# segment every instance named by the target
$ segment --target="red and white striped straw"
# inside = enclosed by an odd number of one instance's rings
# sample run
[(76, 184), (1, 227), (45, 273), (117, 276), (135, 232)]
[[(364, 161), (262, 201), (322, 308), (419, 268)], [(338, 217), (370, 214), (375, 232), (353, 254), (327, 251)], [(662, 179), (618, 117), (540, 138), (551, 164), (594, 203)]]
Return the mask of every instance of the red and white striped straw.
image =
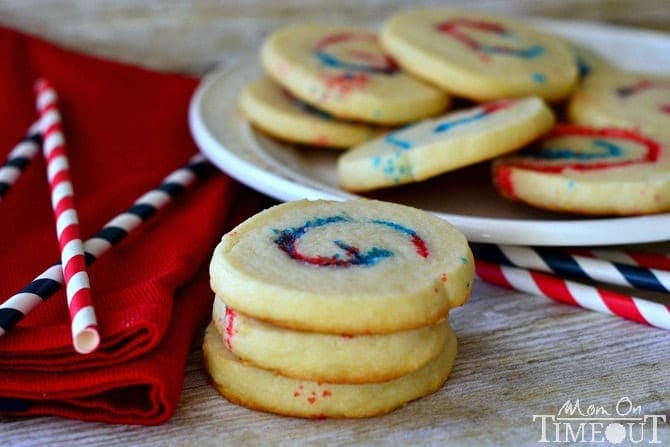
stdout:
[(57, 102), (57, 94), (50, 82), (40, 78), (35, 84), (37, 99), (36, 103), (39, 114), (40, 126), (43, 136), (43, 152), (47, 165), (47, 173), (59, 245), (71, 325), (74, 349), (78, 352), (84, 354), (92, 352), (98, 347), (100, 341), (96, 316), (92, 303), (89, 277), (86, 268), (84, 248), (80, 235), (78, 215), (74, 205), (74, 196), (61, 118)]
[(483, 281), (535, 295), (542, 296), (558, 301), (626, 319), (664, 329), (670, 329), (670, 306), (637, 297), (622, 294), (572, 281), (567, 280), (547, 274), (515, 267), (506, 266), (476, 259), (476, 274)]
[[(84, 242), (87, 265), (90, 265), (110, 250), (114, 246), (120, 243), (131, 233), (135, 231), (145, 222), (170, 203), (180, 194), (208, 172), (209, 162), (200, 154), (195, 154), (186, 165), (177, 169), (164, 178), (158, 186), (144, 193), (127, 209), (110, 220), (94, 235)], [(0, 304), (0, 336), (2, 336), (42, 303), (48, 299), (62, 287), (64, 282), (62, 266), (59, 262), (50, 266), (19, 291)]]
[(472, 247), (476, 257), (490, 262), (546, 272), (575, 279), (600, 281), (605, 283), (665, 293), (670, 293), (670, 271), (651, 268), (647, 268), (590, 256), (585, 256), (574, 254), (551, 248), (509, 245), (485, 244), (471, 243)]
[(610, 249), (586, 248), (577, 248), (569, 251), (571, 254), (591, 257), (646, 268), (650, 268), (670, 271), (670, 254), (664, 253), (651, 253), (628, 251), (622, 251)]

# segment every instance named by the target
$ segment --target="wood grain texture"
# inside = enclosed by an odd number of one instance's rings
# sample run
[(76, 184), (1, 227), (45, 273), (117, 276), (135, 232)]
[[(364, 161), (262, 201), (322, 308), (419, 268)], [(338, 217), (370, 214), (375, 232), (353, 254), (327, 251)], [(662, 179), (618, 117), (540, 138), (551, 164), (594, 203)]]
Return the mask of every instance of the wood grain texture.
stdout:
[[(25, 446), (192, 445), (203, 446), (216, 445), (319, 445), (438, 445), (513, 446), (537, 445), (542, 429), (534, 414), (555, 414), (568, 399), (611, 409), (620, 398), (627, 397), (646, 414), (665, 414), (670, 422), (670, 332), (652, 328), (477, 282), (470, 302), (451, 313), (451, 321), (459, 340), (459, 352), (449, 382), (438, 392), (381, 417), (362, 420), (300, 420), (251, 411), (228, 403), (210, 386), (202, 365), (202, 353), (197, 340), (187, 363), (183, 395), (175, 416), (163, 426), (149, 427), (98, 424), (49, 417), (0, 420), (0, 446)], [(468, 5), (466, 1), (434, 2), (363, 0), (339, 0), (335, 2), (255, 0), (251, 1), (211, 0), (145, 2), (138, 0), (95, 1), (87, 0), (0, 0), (0, 23), (46, 37), (68, 47), (119, 60), (165, 70), (201, 74), (219, 64), (232, 64), (242, 55), (255, 51), (264, 36), (281, 24), (315, 19), (353, 23), (379, 23), (396, 9), (421, 4)], [(667, 0), (626, 1), (622, 0), (488, 0), (475, 3), (477, 8), (500, 13), (602, 21), (670, 31), (670, 5)], [(670, 446), (670, 425), (662, 424), (657, 437)]]

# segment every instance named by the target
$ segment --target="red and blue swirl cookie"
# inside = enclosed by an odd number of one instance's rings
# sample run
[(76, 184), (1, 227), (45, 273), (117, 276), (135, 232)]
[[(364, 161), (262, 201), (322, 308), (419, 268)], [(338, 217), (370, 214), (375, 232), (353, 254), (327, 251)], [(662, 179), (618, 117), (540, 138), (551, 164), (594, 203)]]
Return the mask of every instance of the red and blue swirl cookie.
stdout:
[(601, 71), (585, 80), (570, 100), (568, 111), (570, 121), (577, 124), (599, 127), (624, 127), (638, 130), (650, 136), (670, 142), (670, 78), (613, 70), (615, 71)]
[(494, 184), (503, 196), (538, 207), (557, 211), (593, 215), (635, 215), (664, 212), (670, 210), (670, 161), (666, 147), (659, 141), (645, 136), (633, 130), (617, 128), (598, 128), (564, 125), (555, 128), (538, 147), (530, 148), (495, 160), (493, 164)]
[(365, 142), (380, 133), (379, 129), (368, 124), (342, 121), (295, 98), (266, 76), (251, 83), (245, 87), (240, 95), (238, 103), (240, 110), (249, 121), (264, 132), (284, 141), (318, 147), (345, 148)]
[(339, 383), (367, 383), (387, 381), (412, 372), (422, 367), (442, 351), (450, 333), (448, 322), (444, 320), (434, 325), (385, 334), (352, 335), (348, 334), (328, 334), (287, 329), (244, 315), (225, 305), (222, 299), (217, 297), (214, 301), (212, 319), (226, 346), (232, 353), (249, 364), (278, 373), (284, 376), (320, 382)]
[(457, 340), (450, 328), (445, 346), (438, 355), (422, 367), (408, 374), (384, 382), (355, 384), (337, 384), (292, 378), (246, 363), (229, 351), (212, 322), (206, 330), (203, 345), (203, 352), (207, 370), (216, 389), (229, 401), (253, 409), (289, 416), (318, 419), (329, 418), (358, 418), (375, 416), (387, 413), (408, 402), (437, 391), (447, 379), (456, 356)]
[(554, 113), (543, 101), (535, 96), (521, 99), (500, 100), (464, 110), (455, 111), (438, 118), (425, 120), (389, 133), (350, 149), (338, 157), (337, 172), (342, 188), (352, 191), (365, 191), (419, 181), (516, 150), (545, 134), (554, 124)]
[(276, 31), (265, 40), (261, 50), (261, 59), (264, 71), (279, 84), (303, 101), (342, 119), (392, 125), (405, 123), (441, 113), (449, 105), (449, 98), (443, 91), (410, 76), (398, 67), (394, 61), (381, 50), (375, 34), (367, 30), (340, 25), (307, 23), (291, 25)]
[(572, 51), (563, 41), (537, 31), (511, 19), (476, 12), (439, 8), (435, 9), (416, 9), (399, 12), (388, 19), (380, 33), (381, 44), (404, 69), (443, 88), (447, 92), (481, 102), (510, 97), (535, 95), (552, 102), (559, 101), (567, 97), (575, 87), (578, 77), (578, 71)]
[(353, 335), (390, 333), (434, 324), (445, 318), (450, 308), (461, 305), (469, 296), (473, 282), (474, 270), (471, 251), (463, 234), (447, 222), (425, 211), (397, 204), (372, 200), (361, 199), (346, 201), (294, 201), (271, 207), (246, 220), (224, 236), (214, 251), (210, 266), (210, 281), (213, 291), (228, 306), (251, 317), (284, 327), (315, 332)]

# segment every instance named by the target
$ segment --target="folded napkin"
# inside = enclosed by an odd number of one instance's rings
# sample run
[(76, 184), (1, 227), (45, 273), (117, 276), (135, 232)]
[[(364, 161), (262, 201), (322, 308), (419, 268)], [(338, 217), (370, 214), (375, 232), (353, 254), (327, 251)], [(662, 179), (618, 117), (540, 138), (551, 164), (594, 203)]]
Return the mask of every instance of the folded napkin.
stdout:
[[(208, 288), (207, 264), (215, 244), (232, 223), (231, 211), (242, 188), (225, 175), (213, 170), (88, 268), (102, 343), (96, 352), (84, 356), (73, 351), (66, 299), (62, 290), (37, 308), (0, 339), (0, 415), (34, 415), (45, 414), (116, 423), (157, 424), (165, 421), (173, 414), (181, 392), (187, 354), (196, 335), (211, 314), (212, 294)], [(0, 28), (0, 73), (0, 164), (36, 118), (33, 84), (39, 76), (50, 79), (58, 93), (82, 238), (88, 239), (117, 214), (124, 211), (145, 192), (159, 185), (165, 176), (186, 163), (197, 151), (187, 127), (187, 106), (198, 80), (194, 78), (156, 72), (72, 52), (10, 29)], [(60, 258), (43, 158), (37, 155), (0, 204), (0, 302), (5, 301)]]

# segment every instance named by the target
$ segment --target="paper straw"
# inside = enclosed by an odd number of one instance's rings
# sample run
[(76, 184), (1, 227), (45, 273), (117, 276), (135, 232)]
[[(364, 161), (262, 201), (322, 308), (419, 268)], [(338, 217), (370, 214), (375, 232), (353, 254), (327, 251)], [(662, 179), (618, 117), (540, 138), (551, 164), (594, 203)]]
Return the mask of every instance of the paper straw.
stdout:
[[(93, 236), (84, 243), (86, 262), (89, 266), (120, 242), (129, 234), (172, 201), (175, 197), (201, 177), (208, 162), (199, 154), (192, 157), (186, 165), (176, 170), (163, 179), (160, 185), (142, 195), (125, 211), (113, 218), (106, 224)], [(64, 280), (61, 264), (57, 263), (47, 269), (19, 292), (0, 305), (0, 337), (8, 331), (40, 304), (57, 292), (63, 285)]]
[(664, 329), (670, 329), (670, 306), (632, 296), (626, 295), (563, 279), (550, 275), (530, 270), (496, 264), (476, 258), (475, 264), (477, 276), (484, 281), (512, 289), (570, 304), (598, 312), (616, 316), (633, 321)]
[(598, 249), (580, 248), (567, 251), (574, 255), (599, 258), (623, 264), (656, 269), (670, 271), (670, 255), (663, 253), (651, 253), (628, 251), (624, 251), (609, 249)]
[(37, 108), (40, 118), (40, 126), (44, 139), (42, 149), (47, 165), (47, 174), (51, 195), (51, 202), (56, 222), (56, 228), (61, 257), (61, 262), (71, 323), (71, 330), (75, 351), (84, 354), (93, 352), (100, 343), (97, 320), (93, 306), (89, 277), (87, 272), (83, 244), (80, 235), (79, 220), (74, 201), (74, 192), (70, 176), (70, 171), (65, 140), (62, 130), (61, 117), (58, 107), (56, 92), (48, 80), (40, 79), (34, 84), (37, 97)]
[(656, 269), (651, 269), (614, 262), (596, 258), (570, 254), (559, 250), (534, 247), (487, 244), (472, 244), (475, 255), (485, 260), (496, 263), (553, 273), (563, 276), (570, 276), (577, 279), (598, 281), (610, 284), (636, 288), (665, 293), (670, 292), (670, 272)]
[(10, 151), (4, 164), (0, 168), (0, 202), (12, 186), (18, 179), (29, 163), (40, 149), (42, 138), (38, 128), (39, 122), (32, 124), (20, 142)]

